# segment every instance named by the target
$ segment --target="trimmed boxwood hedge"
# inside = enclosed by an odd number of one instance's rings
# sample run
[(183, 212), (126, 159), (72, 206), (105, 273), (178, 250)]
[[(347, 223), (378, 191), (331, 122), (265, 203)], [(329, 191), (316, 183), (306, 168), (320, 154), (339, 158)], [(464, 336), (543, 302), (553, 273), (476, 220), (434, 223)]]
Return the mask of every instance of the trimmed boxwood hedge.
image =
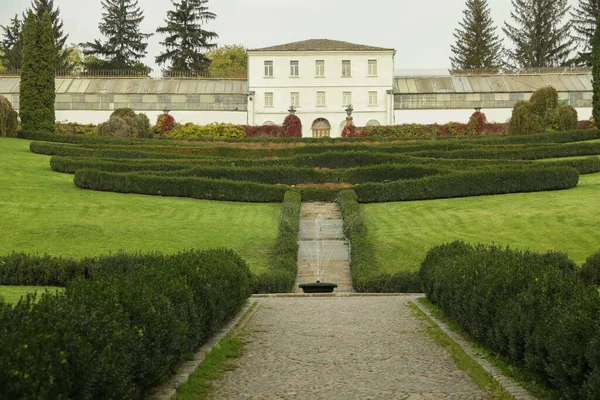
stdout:
[[(168, 256), (156, 254), (148, 262), (129, 266), (127, 272), (104, 275), (89, 279), (76, 279), (68, 284), (64, 293), (42, 295), (38, 302), (31, 294), (15, 305), (0, 303), (0, 397), (9, 399), (26, 398), (136, 399), (141, 397), (143, 391), (162, 382), (178, 368), (179, 364), (238, 311), (251, 293), (252, 281), (248, 267), (240, 257), (228, 250), (190, 251)], [(123, 264), (115, 265), (113, 270), (125, 269)], [(79, 263), (79, 270), (86, 269)]]
[(351, 259), (350, 263), (353, 289), (358, 292), (387, 293), (418, 293), (422, 291), (418, 272), (403, 271), (392, 275), (380, 272), (376, 260), (374, 248), (368, 239), (367, 231), (357, 199), (356, 193), (352, 190), (344, 190), (338, 193), (337, 200), (341, 209), (345, 235), (350, 241)]
[(552, 252), (543, 254), (526, 251), (513, 250), (496, 246), (470, 245), (460, 241), (432, 248), (421, 265), (420, 274), (426, 296), (478, 341), (522, 364), (560, 394), (561, 398), (586, 399), (598, 398), (600, 391), (600, 298), (597, 287), (585, 283), (577, 271), (577, 266), (562, 253)]
[(292, 291), (295, 283), (297, 272), (298, 240), (298, 235), (300, 227), (300, 216), (301, 202), (300, 193), (293, 191), (286, 191), (284, 199), (281, 208), (281, 214), (279, 224), (279, 233), (274, 247), (270, 256), (268, 271), (256, 277), (254, 289), (255, 293), (286, 293)]
[(555, 190), (574, 188), (577, 184), (580, 177), (576, 169), (568, 167), (532, 167), (516, 169), (485, 169), (452, 174), (426, 177), (418, 180), (396, 181), (397, 182), (358, 185), (354, 189), (358, 196), (358, 201), (362, 203), (420, 200), (487, 195)]
[(270, 185), (248, 182), (220, 180), (192, 177), (174, 177), (153, 175), (137, 173), (113, 173), (87, 169), (76, 171), (74, 181), (78, 187), (92, 190), (165, 196), (184, 197), (212, 200), (249, 202), (282, 202), (287, 189), (282, 186)]

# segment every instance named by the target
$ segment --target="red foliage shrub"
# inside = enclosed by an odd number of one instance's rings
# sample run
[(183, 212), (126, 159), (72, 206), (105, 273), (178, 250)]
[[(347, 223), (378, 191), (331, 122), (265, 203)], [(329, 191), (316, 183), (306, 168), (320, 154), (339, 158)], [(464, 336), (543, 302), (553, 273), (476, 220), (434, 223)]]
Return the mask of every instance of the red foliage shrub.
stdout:
[(361, 137), (357, 131), (357, 128), (353, 125), (345, 125), (340, 136), (343, 138)]
[(302, 138), (302, 125), (301, 121), (298, 116), (290, 114), (285, 119), (283, 123), (282, 130), (283, 137), (291, 137)]
[(241, 126), (246, 132), (246, 138), (253, 138), (262, 137), (275, 138), (282, 137), (283, 133), (283, 127), (278, 125), (264, 125), (260, 126)]
[(170, 131), (175, 127), (176, 123), (174, 117), (169, 114), (165, 113), (158, 116), (156, 124), (152, 130), (154, 134), (162, 135)]
[(593, 122), (589, 120), (581, 120), (583, 121), (578, 121), (577, 129), (579, 130), (583, 130), (595, 128), (595, 126)]
[(468, 124), (472, 126), (474, 128), (477, 135), (481, 135), (484, 131), (487, 123), (487, 119), (484, 113), (477, 111), (473, 113), (469, 119), (469, 123)]

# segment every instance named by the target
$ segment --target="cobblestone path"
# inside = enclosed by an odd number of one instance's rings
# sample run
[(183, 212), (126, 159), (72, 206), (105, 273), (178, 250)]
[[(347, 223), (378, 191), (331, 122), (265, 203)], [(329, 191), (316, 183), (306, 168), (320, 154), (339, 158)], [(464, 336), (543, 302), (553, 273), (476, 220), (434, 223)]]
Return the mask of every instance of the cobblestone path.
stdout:
[(245, 354), (235, 361), (237, 368), (227, 372), (221, 381), (215, 382), (214, 399), (414, 399), (479, 399), (485, 396), (464, 372), (458, 370), (450, 356), (433, 342), (425, 332), (426, 323), (416, 318), (407, 303), (416, 297), (399, 296), (395, 297), (346, 297), (258, 298), (259, 308), (247, 325), (249, 334)]

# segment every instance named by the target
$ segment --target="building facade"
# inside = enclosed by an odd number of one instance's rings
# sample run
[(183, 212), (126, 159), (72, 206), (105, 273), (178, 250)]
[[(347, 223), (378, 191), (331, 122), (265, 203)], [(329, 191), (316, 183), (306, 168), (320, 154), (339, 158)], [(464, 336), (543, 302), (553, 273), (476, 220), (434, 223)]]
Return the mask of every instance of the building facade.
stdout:
[(320, 137), (324, 136), (339, 137), (346, 122), (346, 110), (351, 104), (353, 111), (354, 124), (358, 126), (394, 124), (394, 50), (330, 40), (316, 39), (248, 51), (248, 125), (264, 125), (281, 124), (293, 106), (303, 125), (303, 137)]

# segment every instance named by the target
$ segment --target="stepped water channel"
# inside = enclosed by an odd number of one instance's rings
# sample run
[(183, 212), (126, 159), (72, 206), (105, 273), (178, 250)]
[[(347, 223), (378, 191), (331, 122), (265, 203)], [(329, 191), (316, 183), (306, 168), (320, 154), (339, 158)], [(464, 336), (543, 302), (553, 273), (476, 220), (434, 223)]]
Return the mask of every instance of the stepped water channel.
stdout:
[(306, 202), (301, 205), (300, 229), (298, 239), (299, 246), (298, 259), (298, 273), (294, 292), (302, 292), (298, 285), (305, 283), (313, 283), (319, 280), (323, 282), (335, 283), (339, 286), (334, 291), (340, 293), (353, 291), (350, 270), (350, 262), (349, 241), (344, 237), (343, 222), (340, 209), (338, 203), (328, 203)]

